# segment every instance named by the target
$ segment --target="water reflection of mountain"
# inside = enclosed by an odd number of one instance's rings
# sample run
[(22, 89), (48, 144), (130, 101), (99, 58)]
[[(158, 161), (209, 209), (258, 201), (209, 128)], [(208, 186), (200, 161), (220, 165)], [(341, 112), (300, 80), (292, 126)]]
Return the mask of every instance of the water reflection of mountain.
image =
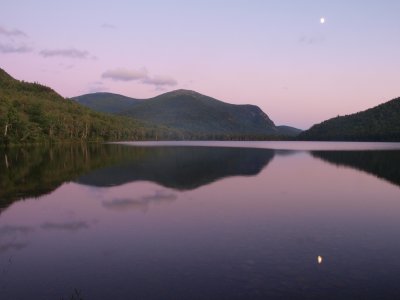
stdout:
[(372, 174), (372, 175), (390, 182), (400, 187), (400, 151), (312, 151), (312, 155), (323, 160), (336, 165), (349, 167)]
[(198, 187), (224, 177), (239, 175), (256, 175), (273, 157), (275, 153), (271, 150), (234, 148), (170, 147), (133, 147), (120, 145), (80, 144), (70, 145), (60, 145), (33, 147), (18, 147), (7, 149), (0, 149), (0, 210), (15, 201), (30, 197), (38, 197), (50, 193), (65, 182), (73, 181), (94, 186), (110, 186), (138, 180), (149, 180), (165, 186), (180, 189), (189, 189)]
[(130, 158), (117, 164), (93, 171), (80, 177), (76, 182), (87, 185), (102, 187), (120, 185), (130, 182), (139, 181), (151, 181), (166, 187), (173, 188), (179, 190), (190, 190), (213, 182), (224, 177), (235, 176), (247, 176), (256, 175), (271, 161), (274, 156), (274, 151), (265, 149), (227, 148), (205, 147), (130, 147), (132, 154)]

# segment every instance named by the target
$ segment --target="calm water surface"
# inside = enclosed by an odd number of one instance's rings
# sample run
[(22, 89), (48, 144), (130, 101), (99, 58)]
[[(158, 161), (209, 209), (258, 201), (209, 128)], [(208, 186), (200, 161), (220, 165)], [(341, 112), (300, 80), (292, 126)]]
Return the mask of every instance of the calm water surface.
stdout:
[(214, 143), (154, 143), (64, 146), (45, 148), (15, 148), (0, 151), (0, 299), (69, 299), (76, 288), (83, 299), (352, 299), (400, 299), (400, 144), (368, 143), (281, 143), (256, 142)]

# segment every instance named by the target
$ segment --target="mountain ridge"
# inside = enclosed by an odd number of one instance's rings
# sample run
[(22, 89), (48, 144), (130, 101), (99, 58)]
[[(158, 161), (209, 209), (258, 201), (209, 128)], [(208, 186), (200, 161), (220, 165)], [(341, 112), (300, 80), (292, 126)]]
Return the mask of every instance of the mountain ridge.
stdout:
[[(200, 136), (243, 136), (247, 135), (256, 138), (272, 136), (296, 136), (301, 130), (295, 129), (291, 131), (286, 128), (277, 127), (267, 114), (261, 110), (258, 106), (250, 104), (233, 104), (226, 102), (204, 95), (192, 90), (178, 89), (146, 99), (140, 99), (132, 98), (116, 94), (104, 94), (88, 94), (72, 98), (80, 103), (87, 106), (92, 109), (105, 112), (104, 107), (111, 106), (114, 102), (114, 108), (107, 111), (110, 113), (127, 116), (143, 122), (145, 122), (178, 130), (184, 130)], [(90, 97), (92, 101), (85, 101)], [(116, 100), (116, 95), (119, 96)]]

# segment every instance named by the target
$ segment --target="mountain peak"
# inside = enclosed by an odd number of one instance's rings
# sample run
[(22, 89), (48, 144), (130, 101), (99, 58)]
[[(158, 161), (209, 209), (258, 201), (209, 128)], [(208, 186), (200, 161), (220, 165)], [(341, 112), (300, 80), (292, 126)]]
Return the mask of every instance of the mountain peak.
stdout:
[(191, 90), (182, 89), (178, 89), (173, 91), (167, 92), (156, 97), (162, 96), (164, 97), (166, 96), (170, 97), (183, 96), (201, 96), (201, 94), (195, 91)]

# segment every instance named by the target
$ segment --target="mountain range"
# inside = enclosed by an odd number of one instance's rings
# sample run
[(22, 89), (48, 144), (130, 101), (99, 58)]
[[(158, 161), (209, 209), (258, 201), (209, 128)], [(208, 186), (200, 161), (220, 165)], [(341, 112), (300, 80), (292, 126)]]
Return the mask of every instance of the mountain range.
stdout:
[(242, 136), (257, 139), (261, 139), (268, 136), (272, 137), (277, 136), (294, 136), (302, 131), (288, 126), (275, 126), (274, 122), (258, 106), (252, 105), (240, 105), (230, 104), (199, 93), (194, 91), (186, 90), (177, 90), (171, 92), (165, 93), (150, 99), (135, 99), (112, 93), (97, 93), (84, 95), (72, 98), (79, 103), (95, 111), (120, 115), (132, 118), (138, 121), (174, 129), (180, 131), (186, 131), (191, 135), (195, 135), (199, 137), (221, 137), (225, 136), (230, 137), (238, 137)]
[(364, 111), (349, 115), (336, 117), (315, 125), (305, 131), (288, 126), (276, 126), (266, 113), (257, 106), (248, 104), (242, 105), (230, 104), (191, 90), (176, 90), (148, 99), (136, 99), (112, 93), (98, 93), (88, 94), (68, 99), (64, 98), (49, 87), (36, 83), (29, 83), (15, 79), (0, 68), (0, 144), (17, 144), (70, 141), (167, 140), (257, 140), (280, 139), (343, 141), (400, 141), (400, 97)]

